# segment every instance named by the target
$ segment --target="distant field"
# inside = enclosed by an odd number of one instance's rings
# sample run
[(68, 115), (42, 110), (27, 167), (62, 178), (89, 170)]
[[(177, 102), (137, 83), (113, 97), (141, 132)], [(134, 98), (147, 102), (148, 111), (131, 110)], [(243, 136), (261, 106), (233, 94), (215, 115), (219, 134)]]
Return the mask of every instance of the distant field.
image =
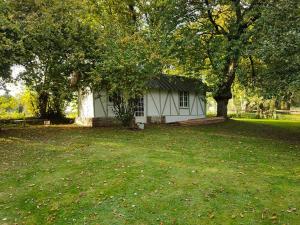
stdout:
[(291, 120), (300, 120), (300, 114), (290, 114), (292, 115), (285, 114), (281, 114), (277, 116), (280, 118), (278, 119)]
[(219, 124), (194, 127), (158, 126), (147, 127), (145, 131), (132, 131), (114, 128), (81, 128), (74, 126), (35, 126), (24, 128), (8, 128), (0, 132), (0, 224), (131, 224), (179, 224), (285, 224), (298, 225), (300, 221), (300, 122), (287, 120), (254, 120), (238, 119)]
[[(276, 115), (277, 119), (275, 120), (294, 120), (299, 121), (300, 119), (300, 114), (285, 114), (277, 113)], [(250, 119), (254, 119), (256, 116), (256, 114), (254, 113), (242, 113), (239, 117), (247, 119), (247, 118)], [(233, 117), (234, 119), (236, 116), (235, 114), (231, 114), (229, 115)]]

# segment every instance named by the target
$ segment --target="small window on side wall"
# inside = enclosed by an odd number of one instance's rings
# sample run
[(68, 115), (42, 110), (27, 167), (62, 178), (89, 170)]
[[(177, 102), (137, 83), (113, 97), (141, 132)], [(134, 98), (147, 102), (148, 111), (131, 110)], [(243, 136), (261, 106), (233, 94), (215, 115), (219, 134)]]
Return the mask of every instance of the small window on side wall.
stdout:
[(179, 94), (179, 107), (182, 108), (189, 108), (189, 92), (185, 91), (180, 91)]
[(137, 104), (135, 110), (135, 115), (136, 117), (140, 117), (144, 116), (144, 99), (145, 98), (141, 97), (137, 99)]

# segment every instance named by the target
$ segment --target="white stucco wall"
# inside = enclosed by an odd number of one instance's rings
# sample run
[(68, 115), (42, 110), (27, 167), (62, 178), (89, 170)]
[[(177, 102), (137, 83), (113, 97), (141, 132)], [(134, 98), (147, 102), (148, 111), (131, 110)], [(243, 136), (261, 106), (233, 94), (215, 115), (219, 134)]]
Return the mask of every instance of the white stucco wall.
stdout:
[(79, 92), (78, 105), (78, 111), (79, 117), (84, 118), (93, 118), (94, 116), (94, 102), (93, 93), (88, 89), (84, 90), (86, 91), (81, 91)]

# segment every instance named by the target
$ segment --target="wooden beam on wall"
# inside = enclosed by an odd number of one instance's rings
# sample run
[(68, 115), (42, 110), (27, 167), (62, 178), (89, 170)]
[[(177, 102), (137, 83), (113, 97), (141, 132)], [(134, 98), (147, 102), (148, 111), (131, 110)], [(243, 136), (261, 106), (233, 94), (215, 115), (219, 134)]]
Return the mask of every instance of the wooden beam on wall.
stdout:
[(201, 96), (197, 97), (199, 98), (199, 103), (202, 111), (202, 115), (204, 115), (204, 109), (203, 109)]
[(195, 103), (197, 96), (197, 95), (195, 92), (193, 102), (191, 107), (190, 108), (190, 116), (192, 114)]
[(169, 92), (167, 92), (166, 101), (165, 99), (164, 105), (162, 110), (162, 114), (164, 114), (164, 113), (167, 103), (169, 95)]
[(101, 95), (100, 97), (99, 95), (99, 100), (102, 107), (104, 113), (107, 118), (108, 116), (108, 112), (106, 112), (104, 105), (102, 101)]
[(176, 112), (177, 110), (177, 115), (180, 115), (179, 109), (177, 107), (172, 93), (171, 92), (171, 96)]
[(156, 103), (152, 94), (150, 92), (150, 97), (151, 97), (156, 109), (158, 113), (159, 115), (160, 113), (159, 109), (156, 104)]

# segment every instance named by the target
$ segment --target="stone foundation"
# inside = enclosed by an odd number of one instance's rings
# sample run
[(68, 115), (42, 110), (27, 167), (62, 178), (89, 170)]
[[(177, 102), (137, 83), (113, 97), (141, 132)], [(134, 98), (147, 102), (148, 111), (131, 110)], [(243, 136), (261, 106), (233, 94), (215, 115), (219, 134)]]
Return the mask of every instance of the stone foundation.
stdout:
[[(92, 127), (106, 127), (119, 126), (122, 124), (116, 118), (110, 117), (106, 117), (88, 118), (79, 118), (79, 117), (75, 119), (76, 124), (77, 124), (81, 126)], [(147, 124), (155, 124), (166, 123), (166, 120), (164, 116), (148, 116), (147, 119)]]
[(166, 121), (165, 116), (148, 116), (147, 119), (147, 123), (158, 124), (162, 123), (166, 123)]
[(105, 117), (101, 118), (103, 117), (99, 117), (97, 118), (93, 118), (92, 121), (92, 127), (106, 127), (119, 126), (122, 124), (115, 118), (110, 118), (112, 117), (107, 118)]

